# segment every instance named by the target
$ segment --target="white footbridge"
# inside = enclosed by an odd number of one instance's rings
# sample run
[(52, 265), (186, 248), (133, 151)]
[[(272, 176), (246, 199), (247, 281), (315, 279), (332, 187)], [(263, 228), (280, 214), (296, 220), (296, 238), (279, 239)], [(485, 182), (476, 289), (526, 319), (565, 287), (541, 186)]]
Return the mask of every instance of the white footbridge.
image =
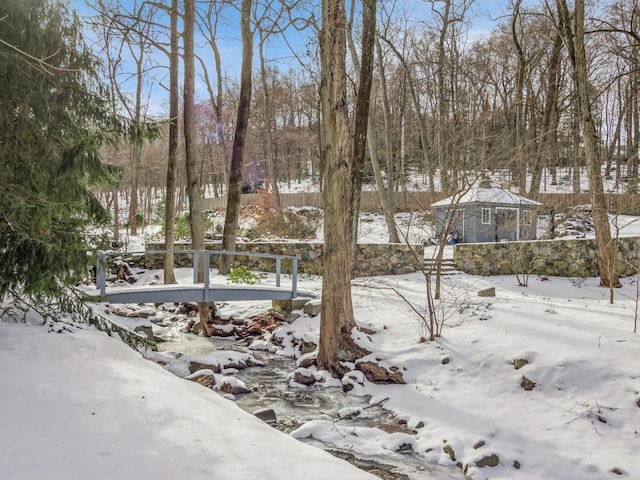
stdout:
[[(298, 258), (293, 256), (244, 252), (206, 250), (154, 250), (139, 252), (98, 252), (96, 268), (96, 292), (86, 292), (93, 302), (124, 303), (214, 302), (223, 301), (291, 300), (297, 297), (297, 280)], [(134, 284), (130, 285), (107, 284), (107, 275), (108, 259), (123, 256), (147, 255), (151, 254), (164, 255), (168, 253), (176, 255), (191, 255), (193, 259), (192, 281), (188, 283), (145, 285), (138, 286)], [(225, 278), (212, 273), (211, 262), (213, 255), (216, 259), (220, 255), (233, 255), (255, 257), (275, 261), (275, 282), (263, 282), (253, 285), (220, 283)], [(281, 272), (283, 259), (291, 264), (291, 273), (286, 275), (289, 280), (284, 287), (280, 281), (286, 276)], [(198, 273), (201, 266), (204, 266), (204, 281), (198, 281)]]

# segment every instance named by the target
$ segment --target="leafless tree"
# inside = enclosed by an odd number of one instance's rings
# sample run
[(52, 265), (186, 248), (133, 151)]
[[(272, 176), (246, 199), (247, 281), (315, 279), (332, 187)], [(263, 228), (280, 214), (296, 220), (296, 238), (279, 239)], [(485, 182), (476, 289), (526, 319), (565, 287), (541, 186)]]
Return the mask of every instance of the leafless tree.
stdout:
[[(585, 33), (584, 0), (575, 0), (573, 12), (570, 10), (566, 0), (556, 0), (558, 20), (558, 27), (568, 53), (572, 67), (574, 86), (576, 93), (576, 105), (578, 113), (587, 167), (590, 194), (595, 225), (601, 285), (608, 287), (615, 287), (619, 285), (618, 275), (616, 269), (616, 250), (611, 239), (611, 234), (601, 172), (601, 164), (599, 152), (599, 141), (591, 110), (592, 100), (590, 90), (588, 70), (588, 62), (585, 46)], [(613, 293), (610, 299), (613, 303)]]
[[(322, 0), (322, 29), (320, 35), (321, 71), (322, 131), (324, 166), (323, 176), (325, 186), (323, 192), (325, 228), (324, 251), (324, 270), (322, 290), (322, 306), (319, 345), (317, 359), (318, 367), (329, 371), (335, 375), (344, 374), (344, 361), (352, 361), (365, 353), (362, 347), (358, 346), (352, 338), (352, 332), (356, 326), (353, 312), (351, 292), (351, 206), (352, 162), (356, 153), (363, 156), (366, 145), (366, 130), (368, 110), (368, 101), (361, 97), (354, 110), (363, 117), (355, 120), (355, 131), (351, 132), (357, 146), (350, 143), (350, 124), (346, 82), (346, 34), (347, 22), (344, 0)], [(364, 30), (375, 29), (376, 0), (366, 0), (363, 5), (368, 13), (362, 16), (375, 24), (362, 26)], [(365, 79), (361, 70), (359, 82), (369, 83), (371, 79)], [(363, 86), (362, 95), (368, 97), (369, 93)], [(373, 57), (373, 50), (362, 55)], [(358, 158), (356, 166), (361, 166), (362, 159)]]
[(179, 113), (179, 36), (178, 27), (179, 11), (178, 0), (171, 0), (170, 23), (170, 37), (169, 70), (170, 81), (169, 86), (169, 145), (168, 149), (165, 206), (165, 249), (169, 252), (164, 255), (164, 282), (168, 284), (176, 282), (174, 268), (174, 221), (176, 214), (176, 169), (178, 161), (179, 129), (178, 119)]
[[(242, 167), (251, 105), (252, 83), (253, 35), (251, 28), (251, 18), (252, 0), (242, 0), (241, 13), (242, 61), (239, 98), (230, 170), (227, 203), (222, 243), (222, 250), (234, 251), (236, 243), (238, 224), (240, 214), (242, 181)], [(218, 261), (218, 266), (220, 273), (225, 274), (229, 273), (233, 257), (229, 255), (221, 255)]]

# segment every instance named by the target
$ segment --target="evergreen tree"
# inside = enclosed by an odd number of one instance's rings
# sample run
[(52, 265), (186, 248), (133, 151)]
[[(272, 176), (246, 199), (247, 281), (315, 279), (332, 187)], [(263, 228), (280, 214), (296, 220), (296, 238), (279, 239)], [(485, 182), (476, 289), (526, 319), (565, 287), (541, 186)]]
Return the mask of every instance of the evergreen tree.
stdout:
[(61, 298), (66, 286), (86, 276), (88, 264), (88, 229), (108, 220), (108, 214), (92, 193), (92, 187), (112, 179), (114, 171), (101, 161), (99, 150), (103, 144), (127, 133), (127, 125), (110, 113), (97, 72), (98, 61), (83, 42), (80, 21), (67, 4), (49, 0), (3, 0), (0, 4), (0, 174), (0, 298), (8, 294)]

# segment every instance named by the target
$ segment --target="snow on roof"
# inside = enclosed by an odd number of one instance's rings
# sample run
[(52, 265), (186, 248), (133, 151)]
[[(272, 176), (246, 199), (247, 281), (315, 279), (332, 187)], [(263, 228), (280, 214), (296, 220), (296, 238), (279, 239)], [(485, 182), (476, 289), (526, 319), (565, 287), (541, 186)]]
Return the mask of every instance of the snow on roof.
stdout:
[(510, 205), (528, 205), (537, 206), (542, 204), (538, 202), (518, 195), (510, 191), (495, 187), (474, 187), (461, 196), (455, 195), (446, 198), (431, 205), (432, 207), (447, 206), (453, 203), (461, 204), (480, 203), (509, 204)]

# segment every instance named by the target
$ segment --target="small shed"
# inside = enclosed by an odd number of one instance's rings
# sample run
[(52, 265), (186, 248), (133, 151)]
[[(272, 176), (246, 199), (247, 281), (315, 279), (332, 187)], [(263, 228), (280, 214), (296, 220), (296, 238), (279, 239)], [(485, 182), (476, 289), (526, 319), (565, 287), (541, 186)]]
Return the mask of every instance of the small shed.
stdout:
[(465, 192), (447, 198), (430, 205), (434, 210), (436, 222), (436, 236), (442, 235), (444, 230), (452, 243), (460, 242), (473, 243), (527, 240), (537, 239), (538, 224), (538, 213), (541, 212), (542, 204), (518, 195), (505, 189), (493, 187), (486, 182)]

